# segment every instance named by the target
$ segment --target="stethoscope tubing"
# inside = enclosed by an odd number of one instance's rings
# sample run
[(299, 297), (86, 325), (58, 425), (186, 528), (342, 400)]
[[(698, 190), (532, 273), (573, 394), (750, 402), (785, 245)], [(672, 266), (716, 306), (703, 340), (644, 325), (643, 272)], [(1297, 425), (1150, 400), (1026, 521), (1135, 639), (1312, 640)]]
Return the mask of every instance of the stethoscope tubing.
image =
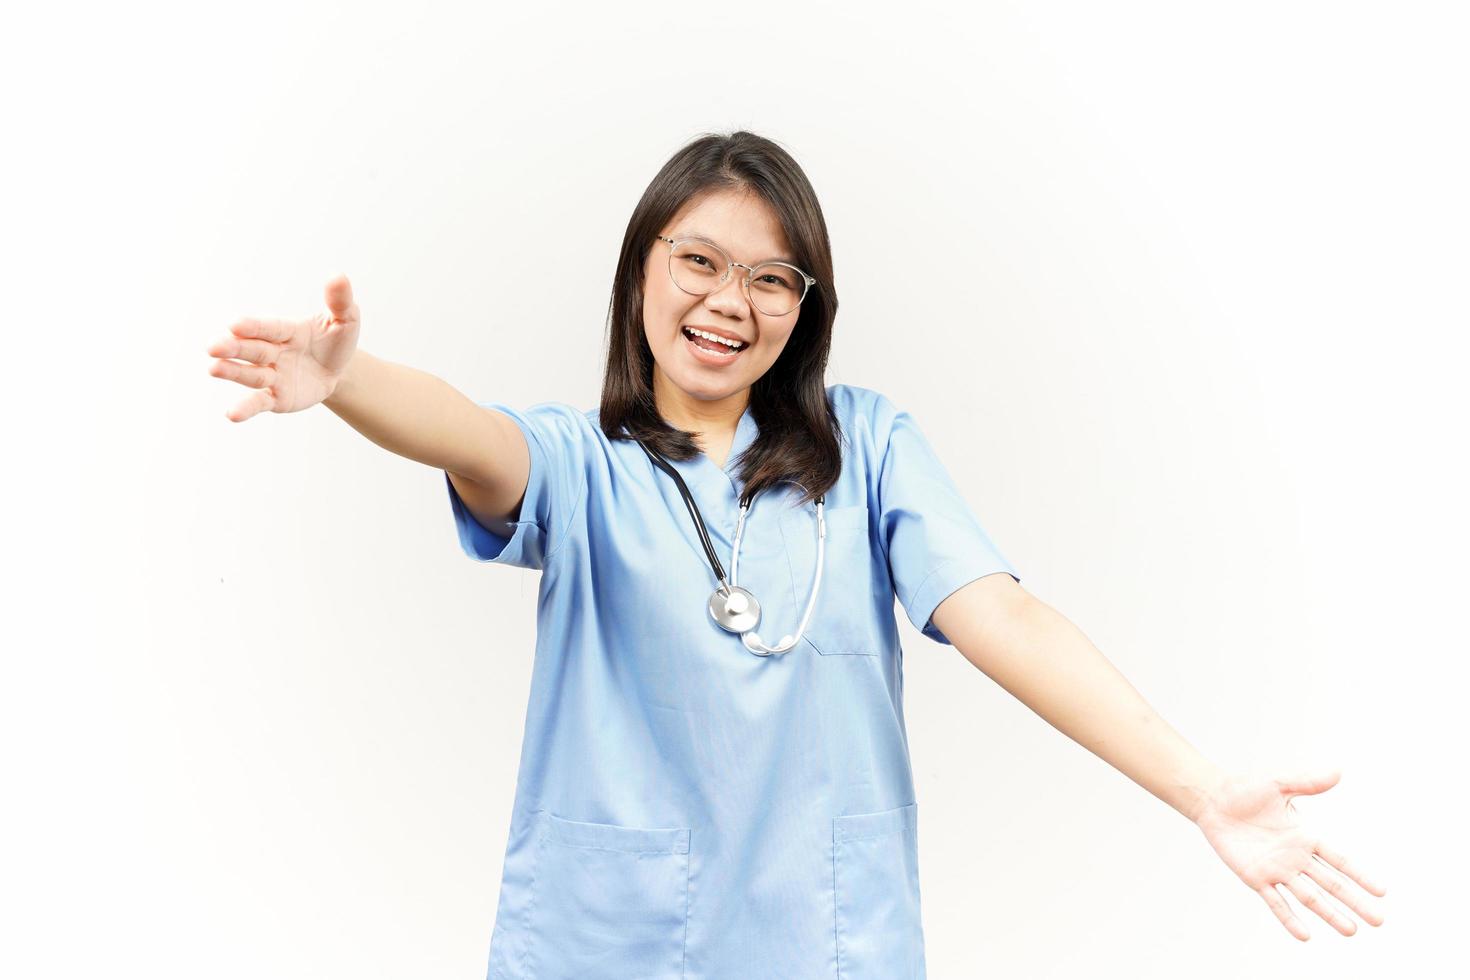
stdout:
[[(682, 499), (695, 525), (708, 560), (720, 583), (723, 592), (729, 590), (726, 573), (716, 553), (702, 517), (682, 476), (662, 455), (648, 448), (639, 440), (638, 444), (653, 463), (673, 478), (679, 490)], [(749, 503), (742, 495), (741, 506), (745, 507)]]
[[(635, 439), (653, 464), (673, 478), (698, 533), (707, 558), (720, 584), (711, 599), (711, 616), (721, 628), (741, 634), (743, 644), (751, 652), (760, 656), (786, 652), (798, 642), (810, 620), (821, 578), (825, 531), (822, 511), (826, 494), (817, 497), (818, 550), (812, 589), (796, 634), (783, 636), (775, 647), (766, 646), (754, 630), (759, 618), (759, 604), (749, 591), (736, 585), (733, 580), (738, 565), (740, 540), (743, 535), (744, 523), (755, 495), (742, 495), (740, 501), (741, 513), (733, 543), (732, 570), (729, 581), (716, 553), (701, 514), (681, 474), (660, 454), (643, 444), (641, 440)], [(733, 609), (738, 615), (748, 602), (752, 604), (755, 621), (748, 627), (731, 625), (728, 619)], [(716, 604), (716, 596), (722, 597), (723, 602)]]

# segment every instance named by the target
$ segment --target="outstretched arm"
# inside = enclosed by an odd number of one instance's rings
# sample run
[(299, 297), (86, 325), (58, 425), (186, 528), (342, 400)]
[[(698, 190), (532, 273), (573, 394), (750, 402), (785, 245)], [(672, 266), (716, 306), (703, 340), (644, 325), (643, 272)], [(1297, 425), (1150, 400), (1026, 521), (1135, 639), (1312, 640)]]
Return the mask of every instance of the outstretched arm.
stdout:
[(413, 368), (382, 360), (358, 348), (362, 316), (347, 276), (337, 276), (324, 287), (326, 310), (303, 318), (243, 318), (231, 326), (229, 334), (209, 345), (210, 374), (252, 389), (252, 393), (225, 414), (232, 422), (242, 422), (262, 412), (294, 413), (322, 403), (376, 444), (399, 455), (445, 471), (471, 513), (486, 526), (509, 535), (507, 523), (518, 515), (529, 478), (529, 450), (519, 426), (506, 414), (477, 404), (438, 377)]
[(1325, 890), (1375, 927), (1384, 920), (1332, 867), (1372, 894), (1382, 897), (1384, 889), (1368, 880), (1344, 858), (1298, 826), (1289, 798), (1321, 792), (1336, 784), (1338, 773), (1279, 779), (1250, 778), (1225, 773), (1202, 756), (1172, 728), (1073, 623), (1003, 573), (978, 578), (946, 598), (933, 612), (933, 622), (971, 663), (1056, 728), (1194, 822), (1227, 865), (1264, 900), (1292, 935), (1305, 941), (1310, 936), (1275, 887), (1282, 883), (1305, 905), (1346, 936), (1355, 933), (1356, 925), (1322, 898)]
[(977, 579), (948, 597), (933, 613), (933, 621), (956, 648), (976, 667), (1052, 725), (1192, 821), (1209, 799), (1216, 794), (1224, 774), (1189, 744), (1153, 710), (1134, 687), (1073, 623), (1003, 573)]

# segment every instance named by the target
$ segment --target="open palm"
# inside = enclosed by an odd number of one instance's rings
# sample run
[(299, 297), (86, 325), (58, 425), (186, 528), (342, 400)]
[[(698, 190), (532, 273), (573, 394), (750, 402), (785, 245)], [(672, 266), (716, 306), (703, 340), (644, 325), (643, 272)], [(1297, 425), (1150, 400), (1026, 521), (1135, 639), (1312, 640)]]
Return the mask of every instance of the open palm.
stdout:
[(211, 374), (257, 390), (226, 413), (230, 421), (243, 421), (262, 411), (285, 413), (299, 411), (322, 401), (333, 393), (356, 349), (361, 317), (346, 276), (338, 276), (325, 285), (326, 311), (301, 319), (243, 319), (230, 326), (230, 334), (211, 345), (206, 352), (217, 359), (210, 366)]
[(1244, 883), (1259, 894), (1291, 934), (1304, 942), (1311, 935), (1290, 909), (1276, 886), (1283, 883), (1300, 902), (1345, 935), (1354, 935), (1357, 926), (1324, 898), (1324, 890), (1371, 925), (1382, 925), (1383, 917), (1332, 868), (1374, 896), (1384, 896), (1385, 888), (1370, 881), (1341, 854), (1331, 849), (1298, 824), (1291, 797), (1321, 793), (1336, 784), (1341, 774), (1335, 772), (1285, 779), (1238, 777), (1228, 778), (1217, 795), (1196, 818), (1196, 823), (1216, 852)]

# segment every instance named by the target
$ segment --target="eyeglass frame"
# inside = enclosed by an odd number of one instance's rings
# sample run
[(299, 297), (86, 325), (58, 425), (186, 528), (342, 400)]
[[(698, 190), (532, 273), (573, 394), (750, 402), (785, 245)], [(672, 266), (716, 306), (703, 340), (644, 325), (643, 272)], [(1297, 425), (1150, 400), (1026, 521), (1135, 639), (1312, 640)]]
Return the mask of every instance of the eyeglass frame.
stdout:
[[(671, 245), (667, 267), (672, 282), (682, 291), (690, 295), (709, 295), (725, 285), (736, 266), (745, 269), (747, 274), (742, 281), (742, 289), (753, 308), (767, 316), (785, 316), (799, 309), (810, 289), (818, 281), (803, 270), (790, 263), (775, 260), (762, 262), (755, 267), (733, 261), (726, 250), (713, 241), (697, 236), (689, 236), (675, 240), (657, 233), (656, 238)], [(679, 245), (691, 241), (696, 241), (710, 246), (726, 257), (727, 265), (719, 280), (718, 285), (703, 293), (694, 293), (684, 288), (675, 278), (672, 266), (674, 251)], [(801, 296), (792, 308), (781, 314), (771, 314), (759, 309), (749, 294), (751, 277), (756, 269), (769, 265), (777, 265), (790, 269), (802, 278), (804, 284)]]

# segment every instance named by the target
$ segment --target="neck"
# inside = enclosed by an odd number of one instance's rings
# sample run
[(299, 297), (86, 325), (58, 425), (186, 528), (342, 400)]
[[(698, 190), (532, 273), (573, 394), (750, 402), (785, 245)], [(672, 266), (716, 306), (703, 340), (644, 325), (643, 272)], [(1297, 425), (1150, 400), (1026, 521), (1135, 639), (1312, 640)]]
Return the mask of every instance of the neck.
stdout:
[(740, 418), (749, 404), (750, 388), (746, 387), (720, 399), (706, 400), (694, 398), (668, 381), (664, 375), (655, 367), (653, 382), (656, 406), (661, 417), (671, 425), (686, 431), (698, 432), (700, 442), (728, 441), (737, 429)]

